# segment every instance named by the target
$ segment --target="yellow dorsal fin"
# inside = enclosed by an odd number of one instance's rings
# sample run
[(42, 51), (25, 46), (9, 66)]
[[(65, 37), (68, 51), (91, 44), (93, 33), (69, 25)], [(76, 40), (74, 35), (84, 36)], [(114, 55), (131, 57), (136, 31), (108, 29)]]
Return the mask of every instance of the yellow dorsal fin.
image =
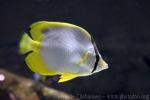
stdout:
[(90, 37), (89, 33), (87, 31), (80, 27), (72, 24), (61, 22), (52, 22), (45, 21), (41, 21), (33, 23), (30, 27), (32, 29), (30, 30), (29, 31), (33, 39), (38, 41), (42, 41), (43, 37), (42, 39), (43, 35), (42, 36), (44, 29), (51, 27), (60, 27), (61, 26), (66, 27), (70, 27), (77, 28), (83, 31), (85, 32), (83, 33), (87, 34), (85, 35)]
[(33, 23), (30, 27), (31, 29), (29, 31), (31, 35), (32, 38), (37, 41), (42, 41), (43, 37), (43, 30), (51, 25), (49, 25), (49, 22), (45, 21), (40, 21), (38, 22)]
[(68, 81), (79, 76), (78, 74), (67, 73), (63, 73), (65, 74), (62, 74), (59, 81), (58, 80), (59, 83), (62, 82)]

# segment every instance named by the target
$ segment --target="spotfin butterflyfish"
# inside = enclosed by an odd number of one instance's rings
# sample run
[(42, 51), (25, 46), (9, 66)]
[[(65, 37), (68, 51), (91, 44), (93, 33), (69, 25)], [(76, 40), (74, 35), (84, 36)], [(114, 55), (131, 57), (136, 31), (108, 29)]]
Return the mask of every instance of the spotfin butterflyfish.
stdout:
[(26, 55), (25, 60), (26, 63), (31, 70), (41, 75), (49, 76), (50, 75), (60, 75), (60, 80), (57, 82), (64, 82), (73, 79), (77, 77), (84, 76), (92, 75), (93, 74), (101, 71), (108, 68), (108, 64), (103, 60), (98, 50), (93, 38), (91, 36), (86, 30), (76, 25), (71, 24), (62, 22), (56, 22), (40, 21), (32, 24), (29, 28), (28, 32), (25, 32), (22, 37), (19, 44), (19, 52), (22, 54)]

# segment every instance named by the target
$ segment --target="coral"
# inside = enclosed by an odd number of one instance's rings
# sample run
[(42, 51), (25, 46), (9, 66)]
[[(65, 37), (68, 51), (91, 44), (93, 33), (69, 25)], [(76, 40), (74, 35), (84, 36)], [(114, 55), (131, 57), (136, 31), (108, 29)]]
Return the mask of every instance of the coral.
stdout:
[(39, 82), (31, 80), (26, 78), (12, 73), (2, 69), (0, 69), (0, 98), (4, 100), (75, 100), (75, 98), (71, 95), (69, 95), (65, 93), (54, 89), (49, 87), (44, 86), (44, 85)]

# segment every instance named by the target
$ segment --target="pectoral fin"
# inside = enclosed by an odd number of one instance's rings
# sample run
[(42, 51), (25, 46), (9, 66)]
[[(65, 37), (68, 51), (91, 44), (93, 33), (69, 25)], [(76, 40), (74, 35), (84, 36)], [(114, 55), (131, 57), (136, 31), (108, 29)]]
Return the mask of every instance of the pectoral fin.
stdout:
[(77, 74), (65, 73), (63, 74), (62, 74), (59, 81), (57, 82), (61, 83), (59, 82), (64, 82), (75, 78), (79, 76)]
[(78, 64), (80, 65), (84, 63), (88, 58), (89, 54), (89, 51), (85, 52)]

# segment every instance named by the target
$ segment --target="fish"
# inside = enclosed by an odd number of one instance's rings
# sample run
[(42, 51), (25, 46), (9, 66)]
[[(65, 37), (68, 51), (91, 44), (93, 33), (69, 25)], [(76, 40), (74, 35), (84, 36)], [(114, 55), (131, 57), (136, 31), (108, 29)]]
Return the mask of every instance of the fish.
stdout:
[(30, 25), (27, 31), (22, 36), (19, 43), (19, 50), (20, 54), (25, 55), (25, 61), (27, 65), (32, 71), (41, 75), (47, 76), (60, 75), (59, 83), (68, 81), (78, 77), (87, 76), (97, 73), (103, 70), (108, 68), (108, 65), (103, 59), (99, 52), (93, 37), (90, 35), (91, 34), (81, 27), (73, 24), (62, 22), (61, 22), (60, 22), (38, 21)]

